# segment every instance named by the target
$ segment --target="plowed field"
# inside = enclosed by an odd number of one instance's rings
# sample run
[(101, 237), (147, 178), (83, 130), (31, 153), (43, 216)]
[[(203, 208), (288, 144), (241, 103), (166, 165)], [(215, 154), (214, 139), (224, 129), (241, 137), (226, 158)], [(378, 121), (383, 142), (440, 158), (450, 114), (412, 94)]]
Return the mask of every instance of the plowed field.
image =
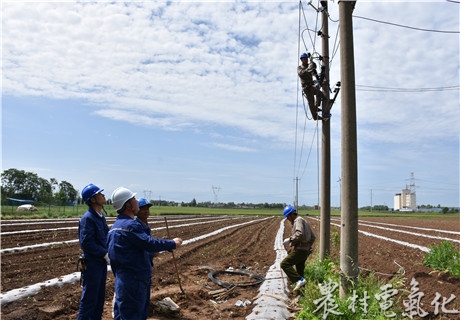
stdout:
[[(171, 316), (163, 315), (154, 310), (154, 303), (168, 296), (181, 307), (181, 319), (243, 319), (252, 311), (252, 305), (241, 307), (234, 306), (237, 300), (252, 300), (258, 293), (258, 286), (238, 288), (222, 303), (211, 302), (209, 291), (222, 288), (208, 279), (209, 267), (219, 270), (244, 267), (251, 273), (265, 276), (268, 269), (274, 262), (276, 254), (273, 249), (274, 240), (282, 217), (167, 217), (171, 237), (180, 237), (186, 242), (175, 253), (184, 295), (180, 290), (171, 253), (163, 253), (155, 258), (151, 292), (151, 311), (149, 319), (170, 319)], [(2, 293), (70, 274), (76, 271), (76, 262), (80, 252), (77, 233), (78, 219), (32, 221), (2, 220), (1, 229), (1, 289)], [(419, 282), (420, 291), (424, 293), (421, 306), (431, 315), (424, 319), (456, 319), (460, 316), (440, 312), (439, 316), (434, 316), (434, 306), (430, 305), (437, 293), (447, 298), (455, 294), (455, 300), (446, 305), (447, 309), (460, 309), (460, 280), (438, 272), (434, 272), (423, 265), (424, 252), (417, 248), (359, 233), (359, 266), (364, 270), (375, 270), (381, 278), (389, 278), (403, 267), (405, 274), (407, 291), (399, 294), (407, 296), (410, 292), (410, 282), (413, 277)], [(359, 229), (365, 232), (425, 247), (437, 245), (445, 238), (452, 239), (459, 249), (460, 225), (458, 216), (438, 219), (384, 218), (361, 218)], [(58, 286), (43, 287), (38, 294), (1, 305), (1, 319), (77, 319), (81, 286), (77, 283)], [(154, 237), (167, 237), (163, 217), (152, 217), (149, 221)], [(114, 281), (113, 276), (109, 271), (104, 319), (111, 319), (111, 309)], [(191, 242), (187, 240), (233, 225), (239, 225), (203, 239)], [(319, 222), (315, 219), (307, 218), (315, 233), (319, 235)], [(55, 244), (23, 250), (25, 246), (53, 243)], [(340, 232), (340, 228), (331, 226), (331, 237)], [(331, 238), (331, 253), (335, 257), (338, 253)], [(286, 222), (285, 234), (290, 233), (290, 225)], [(226, 279), (224, 275), (220, 280), (241, 281), (238, 279)], [(107, 218), (110, 227), (115, 218)], [(341, 224), (338, 220), (332, 219), (332, 223)], [(18, 248), (12, 252), (5, 249)], [(58, 244), (66, 240), (67, 244)], [(315, 248), (319, 243), (319, 236)]]

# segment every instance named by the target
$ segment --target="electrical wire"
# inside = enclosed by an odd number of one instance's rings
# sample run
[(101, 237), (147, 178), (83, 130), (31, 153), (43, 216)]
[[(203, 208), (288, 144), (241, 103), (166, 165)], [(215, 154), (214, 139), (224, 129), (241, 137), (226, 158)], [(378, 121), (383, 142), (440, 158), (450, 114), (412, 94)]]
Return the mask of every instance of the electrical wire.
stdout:
[(447, 33), (459, 34), (460, 32), (460, 31), (447, 31), (431, 29), (427, 29), (415, 27), (393, 23), (365, 17), (353, 15), (354, 18), (357, 18), (371, 21), (379, 23), (391, 25), (415, 30), (427, 32)]
[[(303, 170), (301, 172), (301, 167), (303, 160), (303, 150), (305, 146), (305, 136), (307, 128), (306, 124), (308, 119), (309, 120), (313, 119), (308, 116), (309, 112), (306, 106), (305, 100), (302, 93), (302, 99), (305, 116), (305, 120), (301, 145), (300, 148), (300, 155), (298, 164), (297, 165), (298, 149), (298, 126), (299, 94), (300, 89), (298, 80), (297, 93), (298, 91), (297, 99), (296, 130), (294, 170), (294, 177), (296, 178), (303, 177), (307, 169), (314, 144), (315, 138), (317, 143), (317, 189), (318, 205), (320, 200), (319, 187), (320, 189), (320, 164), (319, 160), (320, 154), (320, 146), (318, 130), (319, 126), (318, 120), (316, 121), (315, 130), (313, 134), (308, 153)], [(322, 35), (318, 30), (323, 30), (323, 24), (319, 29), (319, 16), (322, 11), (315, 9), (316, 13), (315, 29), (312, 29), (309, 25), (306, 16), (306, 14), (301, 1), (299, 1), (299, 33), (298, 54), (300, 54), (301, 41), (307, 52), (311, 51), (312, 58), (321, 61), (321, 65), (324, 66), (323, 60), (320, 53), (316, 49), (316, 41), (318, 36), (329, 37), (329, 35)], [(333, 59), (337, 53), (340, 45), (339, 36), (339, 25), (338, 25), (334, 41), (333, 53), (332, 57), (328, 62), (330, 71)], [(302, 17), (306, 26), (303, 30), (301, 27)], [(338, 22), (332, 19), (327, 11), (326, 12), (328, 19), (334, 22)], [(307, 41), (311, 42), (311, 50), (308, 49)], [(323, 20), (322, 23), (327, 23), (327, 20)], [(308, 35), (308, 40), (305, 31)], [(295, 181), (299, 179), (292, 179)]]
[[(294, 160), (294, 177), (298, 178), (300, 171), (300, 167), (302, 163), (304, 145), (305, 139), (307, 120), (313, 119), (309, 117), (304, 98), (302, 92), (302, 102), (304, 110), (305, 116), (302, 138), (300, 149), (300, 153), (299, 157), (298, 168), (296, 163), (297, 159), (297, 147), (298, 125), (299, 94), (302, 90), (299, 86), (299, 79), (297, 76), (297, 93), (298, 91), (297, 100), (296, 125), (295, 149)], [(311, 36), (312, 32), (316, 37), (316, 31), (308, 27), (308, 22), (305, 15), (301, 1), (299, 1), (299, 28), (298, 51), (298, 57), (300, 54), (300, 44), (302, 39), (305, 51), (309, 52), (308, 47), (304, 37), (304, 32), (308, 31), (308, 35), (310, 39), (312, 55), (318, 56), (315, 47), (316, 38)], [(302, 171), (301, 178), (306, 170), (307, 163), (308, 164), (316, 132), (315, 132), (305, 165), (304, 173)], [(306, 24), (306, 28), (302, 30), (301, 27), (302, 16)], [(298, 181), (298, 179), (293, 179), (293, 181)]]
[[(293, 173), (293, 177), (296, 178), (296, 174), (297, 148), (298, 124), (299, 102), (299, 78), (300, 77), (296, 76), (297, 82), (297, 91), (296, 112), (296, 119), (295, 124), (296, 122), (295, 129), (294, 156)], [(298, 28), (298, 45), (297, 52), (298, 52), (297, 56), (301, 55), (300, 54), (300, 50), (301, 28), (301, 8), (302, 4), (300, 0), (299, 2), (299, 7)], [(295, 190), (295, 179), (293, 179), (294, 187), (293, 185), (293, 190)]]
[[(303, 32), (305, 31), (309, 31), (308, 34), (310, 41), (312, 45), (311, 54), (317, 53), (316, 52), (316, 46), (315, 48), (316, 42), (316, 38), (314, 37), (312, 38), (310, 31), (312, 31), (313, 33), (314, 30), (309, 28), (307, 18), (306, 20), (305, 12), (302, 5), (302, 3), (300, 0), (300, 8), (303, 15), (304, 20), (306, 27), (302, 32), (302, 38), (304, 45), (304, 46), (308, 52), (307, 46), (303, 37)], [(315, 30), (315, 35), (316, 35), (316, 31)], [(299, 26), (300, 28), (300, 23)]]
[[(311, 43), (311, 52), (312, 56), (320, 57), (320, 55), (316, 50), (316, 35), (319, 35), (317, 31), (309, 27), (302, 1), (299, 1), (299, 27), (298, 54), (300, 54), (301, 40), (305, 49), (309, 52), (306, 39), (303, 32), (308, 32), (308, 36)], [(356, 85), (356, 91), (366, 91), (402, 93), (421, 92), (448, 91), (460, 91), (460, 86), (451, 86), (427, 88), (399, 88), (360, 85)], [(294, 176), (298, 178), (301, 168), (306, 128), (306, 120), (304, 124), (302, 141), (300, 155), (300, 159), (297, 167), (296, 163), (297, 157), (298, 114), (299, 106), (299, 81), (298, 86), (296, 121), (296, 130), (294, 164)], [(360, 16), (352, 15), (356, 18), (384, 24), (426, 32), (431, 32), (455, 34), (460, 33), (460, 31), (452, 31), (429, 29), (420, 28), (399, 24), (379, 20)], [(338, 24), (331, 56), (329, 63), (329, 69), (331, 69), (333, 60), (339, 50), (340, 44), (339, 36), (340, 24)], [(317, 135), (318, 127), (318, 121), (312, 139), (309, 151), (304, 168), (300, 175), (301, 178), (305, 174), (307, 166), (309, 162), (315, 138), (319, 140)], [(317, 141), (317, 149), (318, 197), (318, 204), (319, 202), (319, 146), (319, 141)], [(303, 105), (305, 114), (305, 119), (309, 119), (307, 110), (304, 103), (302, 94)], [(302, 30), (301, 25), (302, 16), (305, 22), (306, 28)], [(339, 20), (333, 20), (327, 11), (327, 18), (333, 22), (339, 22)], [(316, 26), (318, 26), (318, 21), (319, 13), (317, 10), (316, 21)], [(460, 2), (451, 1), (459, 4)], [(311, 37), (314, 32), (315, 36)]]
[(329, 71), (332, 67), (332, 63), (338, 51), (340, 44), (339, 33), (340, 27), (340, 23), (337, 27), (336, 35), (334, 40), (334, 44), (332, 50), (332, 54), (329, 63)]
[[(302, 178), (306, 171), (307, 165), (309, 162), (310, 157), (313, 146), (313, 144), (316, 138), (318, 131), (318, 125), (316, 125), (315, 128), (310, 145), (309, 151), (305, 165), (303, 170), (300, 176), (300, 178)], [(299, 165), (300, 167), (300, 164)]]
[[(265, 281), (265, 277), (260, 275), (247, 273), (243, 272), (230, 271), (226, 270), (217, 270), (209, 273), (208, 278), (214, 283), (220, 286), (228, 288), (237, 287), (242, 287), (255, 286), (260, 284)], [(244, 282), (228, 282), (217, 280), (216, 276), (222, 274), (240, 276), (240, 277), (245, 276), (255, 280), (252, 281)]]
[(444, 91), (458, 91), (460, 90), (460, 86), (435, 87), (431, 88), (403, 88), (397, 87), (399, 88), (373, 86), (361, 85), (356, 85), (356, 90), (359, 91), (366, 91), (387, 92), (401, 92), (405, 93), (412, 92), (423, 92)]
[[(303, 151), (303, 147), (305, 139), (305, 134), (306, 130), (305, 130), (307, 122), (307, 117), (305, 117), (304, 120), (304, 127), (303, 131), (302, 140), (300, 151), (299, 162), (299, 168), (295, 171), (298, 172), (300, 171), (300, 164), (302, 163)], [(295, 174), (298, 178), (298, 173), (296, 173)], [(308, 162), (308, 159), (307, 160)]]

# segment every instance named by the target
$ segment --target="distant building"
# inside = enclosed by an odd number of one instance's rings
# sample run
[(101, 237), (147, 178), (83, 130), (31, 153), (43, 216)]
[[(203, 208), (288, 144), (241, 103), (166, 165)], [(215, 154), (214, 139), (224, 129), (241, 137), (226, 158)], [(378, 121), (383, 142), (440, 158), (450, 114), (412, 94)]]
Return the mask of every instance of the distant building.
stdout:
[(401, 193), (399, 193), (395, 194), (394, 199), (394, 210), (405, 211), (413, 211), (417, 210), (416, 197), (416, 193), (406, 188), (407, 189), (403, 189)]
[(417, 211), (416, 196), (415, 188), (416, 190), (415, 181), (415, 177), (413, 171), (411, 174), (410, 183), (409, 188), (406, 184), (406, 188), (401, 191), (403, 192), (395, 194), (394, 199), (394, 210), (405, 211)]
[(394, 210), (397, 211), (395, 210), (400, 210), (402, 208), (401, 197), (401, 193), (397, 193), (396, 195), (395, 193), (394, 200)]

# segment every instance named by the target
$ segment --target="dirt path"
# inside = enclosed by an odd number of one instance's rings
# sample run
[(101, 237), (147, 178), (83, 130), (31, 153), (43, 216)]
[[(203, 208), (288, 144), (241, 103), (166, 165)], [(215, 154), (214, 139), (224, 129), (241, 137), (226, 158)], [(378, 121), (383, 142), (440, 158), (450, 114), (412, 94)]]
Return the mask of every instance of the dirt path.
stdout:
[[(243, 319), (252, 311), (252, 305), (244, 308), (235, 306), (237, 300), (251, 300), (258, 294), (258, 287), (238, 288), (225, 302), (216, 304), (210, 301), (209, 291), (221, 288), (209, 280), (207, 266), (220, 270), (230, 267), (237, 268), (246, 267), (248, 271), (255, 274), (264, 275), (275, 259), (273, 243), (281, 218), (240, 217), (231, 219), (219, 217), (168, 217), (171, 237), (181, 237), (185, 240), (209, 233), (220, 228), (250, 221), (255, 222), (239, 227), (230, 229), (219, 234), (181, 247), (175, 253), (178, 263), (182, 285), (186, 294), (181, 294), (177, 281), (171, 254), (165, 253), (156, 258), (152, 280), (152, 310), (155, 302), (169, 296), (182, 308), (182, 319)], [(364, 235), (359, 233), (359, 267), (376, 271), (382, 279), (387, 279), (399, 270), (399, 266), (404, 268), (407, 292), (400, 294), (401, 300), (406, 299), (410, 289), (410, 280), (414, 277), (419, 283), (420, 291), (424, 293), (423, 306), (429, 312), (433, 313), (434, 307), (430, 305), (437, 292), (447, 299), (452, 293), (456, 298), (447, 308), (460, 309), (460, 281), (422, 266), (424, 252), (395, 243)], [(1, 254), (1, 292), (48, 280), (74, 272), (80, 246), (75, 243)], [(81, 291), (79, 283), (66, 284), (61, 287), (45, 287), (35, 296), (2, 305), (1, 318), (6, 320), (15, 319), (76, 319)], [(3, 235), (14, 230), (31, 230), (74, 227), (78, 225), (77, 219), (70, 221), (57, 221), (51, 224), (15, 223), (9, 227), (7, 220), (2, 222), (2, 249), (48, 242), (75, 240), (77, 236), (77, 229), (46, 231)], [(424, 232), (406, 227), (411, 226), (460, 232), (459, 220), (454, 218), (429, 220), (413, 219), (366, 218), (361, 222), (368, 224), (376, 222), (397, 225), (385, 227), (419, 233)], [(360, 230), (413, 242), (426, 247), (438, 244), (440, 240), (360, 225)], [(110, 272), (107, 282), (107, 295), (104, 319), (111, 319), (111, 301), (113, 294), (113, 277)], [(166, 237), (163, 217), (151, 218), (154, 236)], [(338, 257), (338, 244), (335, 240), (340, 232), (339, 227), (331, 227), (331, 254)], [(319, 221), (308, 218), (314, 232), (319, 236)], [(171, 319), (166, 316), (153, 315), (153, 309), (150, 319)], [(458, 235), (441, 234), (452, 239), (460, 239)], [(290, 225), (286, 224), (285, 233), (290, 233)], [(190, 227), (176, 227), (189, 222)], [(426, 231), (430, 235), (436, 235), (440, 232)], [(450, 319), (445, 313), (441, 319)], [(108, 219), (109, 226), (114, 219)]]

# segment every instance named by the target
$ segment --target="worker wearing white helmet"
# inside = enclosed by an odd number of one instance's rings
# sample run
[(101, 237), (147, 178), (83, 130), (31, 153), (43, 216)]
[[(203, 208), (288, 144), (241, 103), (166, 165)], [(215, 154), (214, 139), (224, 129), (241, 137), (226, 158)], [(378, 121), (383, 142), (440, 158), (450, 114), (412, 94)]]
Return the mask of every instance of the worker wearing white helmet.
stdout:
[[(160, 239), (154, 238), (146, 234), (141, 224), (134, 219), (139, 210), (139, 204), (135, 197), (135, 193), (123, 187), (119, 187), (112, 193), (112, 202), (115, 209), (119, 214), (108, 235), (108, 251), (112, 270), (115, 276), (115, 292), (116, 296), (114, 306), (114, 319), (146, 319), (148, 314), (148, 306), (147, 299), (150, 293), (151, 276), (152, 268), (149, 252), (172, 251), (182, 244), (182, 239), (176, 238), (172, 240)], [(133, 291), (132, 288), (139, 288)]]

